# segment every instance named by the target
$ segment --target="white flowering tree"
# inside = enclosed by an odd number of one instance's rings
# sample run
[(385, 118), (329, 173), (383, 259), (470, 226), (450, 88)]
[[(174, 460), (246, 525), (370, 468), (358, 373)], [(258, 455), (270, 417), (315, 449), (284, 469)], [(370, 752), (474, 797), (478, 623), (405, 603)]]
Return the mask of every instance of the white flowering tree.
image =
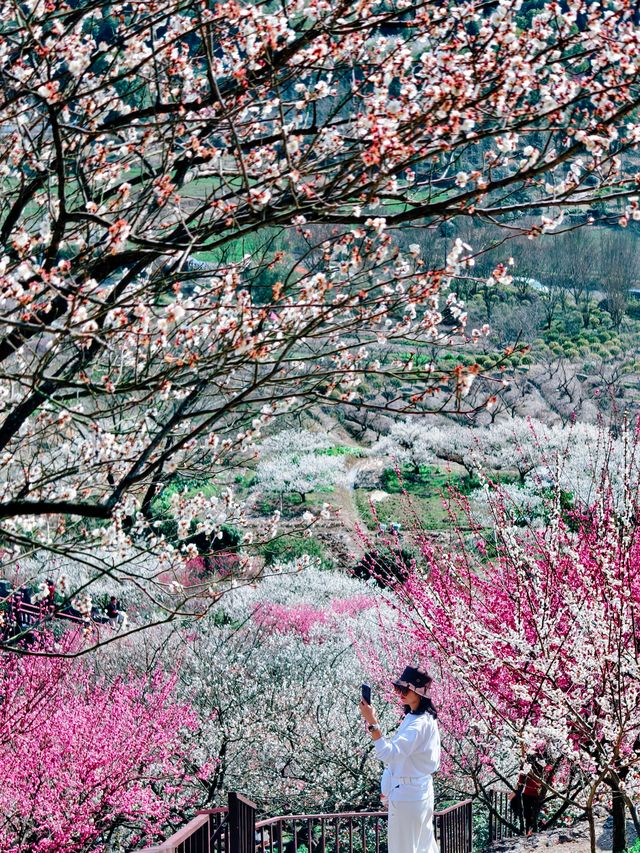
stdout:
[(392, 427), (389, 434), (374, 447), (376, 453), (386, 456), (392, 461), (401, 465), (409, 464), (416, 473), (421, 467), (444, 461), (456, 463), (465, 469), (470, 479), (474, 479), (482, 466), (481, 430), (475, 430), (470, 426), (453, 423), (442, 426), (432, 426), (422, 421), (410, 419), (406, 421), (398, 421)]
[(565, 490), (576, 494), (586, 504), (604, 475), (615, 483), (618, 493), (624, 486), (624, 471), (637, 466), (637, 448), (631, 431), (627, 426), (620, 437), (614, 438), (606, 428), (590, 424), (577, 423), (570, 426), (555, 423), (552, 427), (531, 418), (515, 417), (498, 421), (486, 427), (475, 428), (469, 425), (455, 423), (432, 427), (428, 423), (412, 420), (395, 422), (388, 435), (375, 446), (375, 451), (401, 464), (410, 464), (417, 470), (422, 466), (442, 462), (451, 462), (463, 466), (472, 479), (482, 471), (488, 473), (498, 471), (517, 474), (520, 485), (557, 483)]
[(430, 427), (421, 422), (413, 419), (407, 419), (394, 422), (388, 434), (374, 445), (373, 451), (377, 455), (390, 458), (396, 464), (410, 466), (417, 474), (421, 467), (436, 462), (436, 457), (430, 443), (428, 436), (438, 428)]
[(611, 500), (617, 505), (624, 503), (640, 470), (640, 457), (637, 439), (632, 424), (625, 422), (618, 434), (614, 435), (606, 427), (585, 423), (577, 423), (567, 426), (558, 423), (548, 426), (532, 419), (516, 418), (500, 422), (476, 432), (482, 468), (486, 471), (509, 471), (518, 473), (518, 486), (505, 488), (503, 493), (522, 500), (531, 510), (536, 504), (540, 493), (563, 492), (578, 505), (586, 507), (591, 505), (602, 488), (608, 488)]
[(562, 429), (550, 430), (544, 424), (521, 418), (514, 418), (494, 423), (487, 427), (475, 428), (469, 425), (452, 423), (441, 426), (432, 426), (421, 421), (411, 420), (397, 422), (392, 428), (389, 435), (377, 445), (376, 450), (401, 464), (410, 463), (417, 472), (420, 467), (442, 461), (450, 462), (463, 466), (472, 481), (482, 469), (516, 471), (523, 482), (527, 474), (541, 464), (545, 452), (550, 453), (562, 436)]
[[(379, 600), (379, 592), (354, 579), (314, 568), (287, 565), (255, 586), (239, 588), (230, 593), (211, 614), (171, 643), (180, 662), (179, 673), (183, 696), (189, 697), (201, 723), (193, 734), (192, 783), (199, 789), (198, 800), (206, 805), (219, 804), (229, 790), (239, 790), (256, 800), (266, 812), (345, 809), (378, 804), (380, 765), (374, 756), (357, 708), (361, 683), (372, 675), (354, 647), (354, 638), (381, 646), (381, 632), (389, 629), (396, 617)], [(386, 724), (391, 728), (397, 720), (392, 707), (381, 706)], [(138, 643), (131, 650), (139, 666), (143, 660)], [(123, 655), (118, 650), (116, 664), (122, 667)]]
[(260, 447), (260, 457), (256, 470), (258, 484), (263, 491), (281, 496), (293, 493), (299, 495), (303, 504), (308, 493), (318, 489), (329, 489), (345, 478), (345, 457), (341, 455), (332, 455), (326, 452), (331, 446), (331, 441), (326, 434), (300, 430), (284, 430), (267, 439)]
[[(460, 342), (466, 315), (449, 286), (454, 276), (471, 272), (472, 250), (457, 240), (443, 264), (427, 264), (413, 244), (406, 248), (394, 230), (417, 220), (430, 229), (458, 215), (503, 220), (527, 209), (546, 213), (523, 228), (532, 238), (558, 227), (565, 209), (613, 199), (623, 207), (622, 224), (639, 215), (630, 151), (640, 138), (636, 123), (638, 34), (629, 0), (605, 10), (588, 2), (571, 2), (563, 15), (552, 2), (531, 13), (517, 0), (449, 7), (408, 0), (301, 0), (279, 7), (242, 0), (209, 5), (175, 0), (79, 3), (4, 2), (0, 2), (1, 127), (0, 262), (0, 534), (9, 562), (40, 548), (76, 557), (98, 575), (130, 580), (156, 596), (161, 573), (178, 571), (188, 543), (164, 540), (155, 526), (154, 499), (176, 476), (222, 479), (231, 457), (244, 451), (279, 411), (317, 401), (358, 407), (361, 379), (377, 375), (401, 381), (406, 389), (384, 403), (392, 412), (463, 408), (480, 367), (441, 361), (438, 348)], [(231, 494), (185, 498), (179, 492), (172, 507), (182, 535), (192, 519), (208, 536), (242, 515)], [(427, 359), (384, 359), (387, 342), (396, 348), (426, 346)], [(157, 555), (162, 569), (140, 574), (133, 566), (145, 551)], [(489, 281), (499, 285), (508, 275), (499, 264)], [(165, 616), (179, 614), (183, 598)], [(446, 303), (449, 325), (441, 326)]]

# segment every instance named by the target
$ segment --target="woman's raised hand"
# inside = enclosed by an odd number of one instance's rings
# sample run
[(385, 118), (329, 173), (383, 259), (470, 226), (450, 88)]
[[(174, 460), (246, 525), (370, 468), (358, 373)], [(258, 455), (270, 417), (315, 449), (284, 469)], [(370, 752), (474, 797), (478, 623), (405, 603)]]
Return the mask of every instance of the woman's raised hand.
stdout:
[(359, 703), (359, 707), (360, 713), (364, 720), (370, 725), (375, 725), (377, 722), (377, 716), (375, 710), (372, 705), (370, 705), (362, 698)]

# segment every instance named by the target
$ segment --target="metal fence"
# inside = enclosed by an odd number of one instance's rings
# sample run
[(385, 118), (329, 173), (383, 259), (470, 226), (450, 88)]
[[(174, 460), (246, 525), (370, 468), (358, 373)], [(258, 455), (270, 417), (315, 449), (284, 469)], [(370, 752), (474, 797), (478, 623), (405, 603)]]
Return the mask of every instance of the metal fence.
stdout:
[(473, 846), (473, 805), (471, 800), (469, 799), (434, 814), (436, 837), (440, 847), (440, 853), (471, 853)]
[(223, 808), (208, 810), (202, 810), (188, 823), (180, 830), (160, 845), (145, 848), (141, 853), (230, 853), (230, 835), (228, 831), (228, 808)]
[[(387, 811), (284, 815), (258, 820), (256, 804), (236, 792), (228, 794), (228, 807), (200, 812), (193, 820), (161, 845), (146, 848), (140, 853), (387, 853)], [(472, 801), (467, 800), (442, 811), (434, 813), (434, 827), (441, 853), (472, 853)]]
[(255, 826), (256, 834), (256, 851), (260, 853), (380, 853), (387, 850), (387, 812), (344, 812), (342, 813), (329, 813), (279, 816), (257, 822)]
[(524, 831), (522, 816), (516, 816), (511, 807), (511, 800), (512, 792), (492, 789), (488, 793), (488, 809), (489, 813), (488, 828), (488, 843), (491, 844), (495, 841), (522, 835)]

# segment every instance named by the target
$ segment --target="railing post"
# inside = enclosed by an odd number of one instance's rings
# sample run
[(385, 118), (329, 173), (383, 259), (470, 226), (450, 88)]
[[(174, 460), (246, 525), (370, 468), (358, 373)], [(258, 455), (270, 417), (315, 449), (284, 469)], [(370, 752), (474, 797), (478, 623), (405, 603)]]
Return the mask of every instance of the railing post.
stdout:
[(246, 798), (235, 792), (229, 792), (228, 799), (229, 853), (255, 853), (255, 827), (256, 805)]
[(467, 829), (468, 835), (467, 848), (467, 853), (471, 853), (473, 849), (473, 802), (470, 802), (467, 807)]
[(494, 835), (493, 822), (494, 824), (493, 807), (494, 793), (493, 789), (489, 789), (489, 810), (488, 833), (488, 841), (490, 845), (494, 840)]

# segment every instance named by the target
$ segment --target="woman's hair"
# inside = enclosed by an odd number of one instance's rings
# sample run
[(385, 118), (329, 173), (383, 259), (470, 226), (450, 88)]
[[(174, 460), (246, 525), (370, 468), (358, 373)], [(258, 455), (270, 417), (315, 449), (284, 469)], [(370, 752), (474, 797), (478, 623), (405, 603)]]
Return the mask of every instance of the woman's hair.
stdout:
[(405, 705), (404, 708), (405, 715), (407, 714), (420, 715), (424, 713), (429, 713), (432, 717), (437, 718), (437, 711), (430, 698), (421, 696), (419, 705), (413, 712), (409, 705)]

